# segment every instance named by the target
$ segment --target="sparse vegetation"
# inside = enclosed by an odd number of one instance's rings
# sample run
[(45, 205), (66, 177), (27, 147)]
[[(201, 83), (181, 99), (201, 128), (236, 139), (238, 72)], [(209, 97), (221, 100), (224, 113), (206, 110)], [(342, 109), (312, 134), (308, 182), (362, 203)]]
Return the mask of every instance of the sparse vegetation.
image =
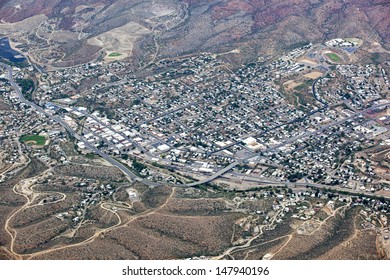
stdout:
[(110, 57), (117, 57), (122, 56), (122, 54), (115, 52), (111, 53), (107, 56)]
[(313, 80), (311, 79), (307, 80), (305, 80), (305, 81), (294, 88), (294, 90), (299, 91), (301, 91), (306, 88), (311, 86), (313, 84)]

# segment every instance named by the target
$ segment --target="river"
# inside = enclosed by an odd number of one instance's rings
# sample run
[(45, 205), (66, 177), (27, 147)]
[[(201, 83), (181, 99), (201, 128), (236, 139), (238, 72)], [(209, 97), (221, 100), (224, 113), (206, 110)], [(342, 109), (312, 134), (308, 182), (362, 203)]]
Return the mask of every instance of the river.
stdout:
[(11, 48), (8, 38), (0, 38), (0, 57), (4, 58), (12, 62), (16, 63), (25, 61), (26, 59), (24, 56), (15, 50)]

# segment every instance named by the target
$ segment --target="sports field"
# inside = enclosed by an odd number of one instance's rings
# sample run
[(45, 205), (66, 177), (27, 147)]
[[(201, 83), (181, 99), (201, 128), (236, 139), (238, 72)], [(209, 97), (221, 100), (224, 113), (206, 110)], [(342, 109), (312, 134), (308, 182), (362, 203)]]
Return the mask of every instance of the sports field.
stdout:
[(331, 61), (336, 62), (340, 62), (341, 60), (341, 59), (337, 54), (333, 53), (327, 53), (326, 55)]
[(38, 135), (23, 135), (20, 139), (20, 141), (28, 145), (36, 145), (41, 146), (45, 145), (46, 141), (46, 139), (44, 136)]

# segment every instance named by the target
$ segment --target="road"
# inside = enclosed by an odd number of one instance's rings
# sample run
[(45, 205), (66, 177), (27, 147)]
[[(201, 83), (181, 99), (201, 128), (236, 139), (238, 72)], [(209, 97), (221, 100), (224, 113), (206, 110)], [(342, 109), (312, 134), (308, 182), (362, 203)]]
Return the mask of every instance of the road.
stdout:
[(191, 183), (181, 185), (177, 185), (179, 186), (192, 187), (208, 183), (219, 177), (232, 169), (236, 166), (240, 164), (239, 160), (230, 164), (224, 168), (215, 173), (211, 176), (203, 180)]
[(143, 121), (136, 126), (137, 127), (139, 127), (144, 124), (147, 124), (154, 121), (164, 117), (175, 113), (190, 107), (193, 106), (195, 106), (204, 101), (199, 101), (197, 102), (192, 102), (188, 104), (178, 108), (172, 110), (164, 113), (162, 114), (147, 120)]
[(90, 118), (97, 122), (100, 125), (105, 128), (107, 128), (117, 133), (123, 137), (127, 140), (134, 146), (136, 147), (141, 151), (147, 154), (148, 154), (147, 150), (146, 150), (140, 145), (137, 142), (130, 138), (122, 132), (119, 132), (114, 130), (109, 126), (100, 121), (98, 118), (86, 112), (78, 110), (79, 109), (68, 107), (69, 106), (64, 106), (57, 103), (52, 103), (56, 106), (63, 109), (69, 109), (72, 111), (77, 112), (84, 115), (85, 116)]
[[(243, 178), (243, 182), (247, 181), (248, 182), (252, 182), (260, 184), (264, 184), (268, 185), (288, 187), (308, 187), (316, 189), (327, 190), (331, 190), (336, 192), (345, 193), (353, 195), (362, 195), (366, 197), (378, 198), (383, 196), (386, 200), (390, 200), (390, 194), (388, 195), (377, 194), (370, 192), (364, 192), (360, 190), (356, 190), (347, 188), (343, 188), (338, 186), (334, 186), (322, 184), (313, 183), (305, 182), (296, 182), (280, 181), (276, 181), (264, 178), (261, 178), (249, 175), (245, 175), (241, 174)], [(226, 177), (227, 179), (231, 179), (230, 177)]]
[[(8, 72), (8, 80), (17, 93), (20, 101), (30, 106), (39, 112), (45, 115), (50, 119), (62, 125), (69, 133), (72, 136), (84, 144), (89, 149), (100, 156), (108, 162), (119, 169), (132, 180), (140, 182), (150, 186), (158, 186), (163, 184), (163, 182), (155, 182), (146, 180), (136, 175), (127, 167), (89, 143), (86, 139), (76, 133), (65, 121), (58, 117), (52, 115), (36, 104), (25, 99), (19, 87), (13, 77), (12, 68), (4, 63), (0, 63)], [(352, 119), (360, 114), (379, 107), (390, 105), (390, 101), (382, 104), (378, 104), (364, 110), (357, 112), (349, 117), (323, 126), (313, 132), (306, 132), (300, 135), (289, 138), (282, 143), (264, 150), (266, 152), (271, 151), (303, 138), (314, 135), (332, 126), (338, 125)], [(176, 187), (193, 187), (211, 182), (229, 171), (238, 165), (248, 161), (248, 160), (257, 158), (257, 156), (252, 156), (239, 160), (237, 160), (205, 179), (196, 182), (185, 184), (167, 184)], [(304, 117), (295, 119), (287, 123), (276, 126), (266, 131), (261, 133), (262, 134), (273, 131), (278, 128), (291, 123), (299, 122), (320, 111), (328, 107), (326, 103), (320, 99), (315, 89), (315, 85), (320, 78), (318, 78), (313, 82), (312, 87), (313, 95), (324, 107), (311, 112)], [(146, 123), (183, 109), (198, 104), (195, 101), (194, 103), (188, 104), (182, 107), (166, 113), (155, 118), (146, 121)], [(89, 115), (88, 116), (93, 118), (96, 120), (93, 116)], [(342, 191), (346, 191), (343, 188)], [(226, 149), (227, 147), (222, 148)]]
[[(312, 92), (315, 99), (323, 105), (325, 105), (323, 107), (310, 112), (306, 115), (302, 117), (297, 118), (285, 123), (281, 124), (278, 125), (265, 130), (262, 132), (254, 136), (256, 138), (260, 137), (281, 127), (292, 124), (304, 121), (304, 120), (313, 115), (329, 107), (327, 103), (320, 99), (320, 98), (315, 88), (316, 83), (323, 77), (319, 77), (313, 82), (312, 87)], [(242, 142), (234, 141), (234, 143), (228, 145), (214, 151), (210, 152), (208, 152), (208, 155), (214, 154), (239, 144)]]
[(20, 102), (25, 104), (33, 108), (38, 112), (45, 115), (50, 119), (58, 123), (66, 129), (68, 133), (79, 141), (83, 143), (89, 149), (100, 156), (112, 165), (118, 168), (127, 176), (134, 181), (140, 181), (145, 184), (152, 186), (161, 185), (161, 183), (148, 181), (143, 179), (132, 172), (125, 166), (119, 162), (108, 155), (104, 153), (91, 144), (85, 139), (81, 136), (76, 133), (64, 120), (47, 112), (41, 107), (36, 104), (25, 99), (19, 87), (13, 77), (13, 72), (12, 67), (6, 64), (0, 62), (0, 65), (8, 71), (8, 80), (15, 91), (18, 95)]
[[(377, 108), (390, 105), (390, 101), (382, 104), (378, 104), (364, 110), (358, 112), (346, 118), (327, 124), (312, 132), (306, 132), (300, 135), (292, 137), (286, 140), (282, 143), (262, 151), (263, 152), (269, 152), (284, 146), (288, 144), (293, 143), (298, 140), (304, 138), (314, 135), (330, 127), (341, 124), (347, 121), (352, 119), (361, 114), (371, 110)], [(198, 185), (207, 183), (219, 177), (235, 167), (240, 164), (257, 158), (257, 156), (250, 156), (248, 157), (234, 162), (229, 165), (223, 169), (204, 180), (196, 182), (189, 184), (185, 185), (191, 187)]]

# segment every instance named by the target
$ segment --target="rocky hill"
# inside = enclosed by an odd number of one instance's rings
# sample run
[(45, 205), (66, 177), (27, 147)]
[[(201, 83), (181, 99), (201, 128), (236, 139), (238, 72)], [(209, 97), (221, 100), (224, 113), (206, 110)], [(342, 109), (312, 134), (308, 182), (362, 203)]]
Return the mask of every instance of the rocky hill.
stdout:
[(7, 0), (0, 3), (0, 36), (10, 36), (13, 41), (32, 56), (39, 63), (60, 66), (67, 66), (84, 62), (116, 52), (124, 53), (122, 57), (143, 64), (151, 63), (157, 59), (205, 51), (218, 52), (237, 50), (232, 62), (241, 63), (248, 62), (259, 56), (272, 55), (308, 42), (318, 42), (337, 37), (358, 37), (364, 39), (367, 45), (380, 45), (385, 49), (390, 50), (390, 0), (384, 0), (195, 0), (63, 0)]

